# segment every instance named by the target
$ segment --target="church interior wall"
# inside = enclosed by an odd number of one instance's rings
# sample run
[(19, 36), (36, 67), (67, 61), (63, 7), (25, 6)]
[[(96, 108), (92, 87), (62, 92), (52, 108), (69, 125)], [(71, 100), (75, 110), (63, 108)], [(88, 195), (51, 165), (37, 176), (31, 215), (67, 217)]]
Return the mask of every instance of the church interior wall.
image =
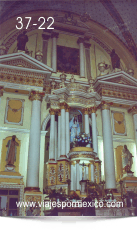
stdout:
[[(3, 140), (15, 134), (20, 143), (18, 172), (23, 176), (24, 187), (26, 187), (27, 175), (28, 154), (29, 150), (30, 127), (31, 123), (31, 115), (32, 101), (30, 101), (28, 95), (23, 94), (25, 95), (4, 92), (1, 98), (0, 121), (0, 170), (2, 165), (6, 164), (5, 158), (2, 158), (3, 144)], [(137, 160), (135, 140), (133, 117), (131, 113), (128, 113), (128, 109), (123, 108), (111, 107), (110, 110), (111, 123), (113, 140), (113, 145), (115, 161), (115, 168), (116, 166), (116, 150), (119, 146), (123, 146), (121, 148), (126, 144), (129, 150), (133, 155), (133, 161), (132, 170), (137, 177)], [(42, 193), (46, 185), (47, 164), (49, 157), (47, 148), (50, 135), (49, 129), (46, 129), (47, 133), (41, 131), (40, 143), (40, 151), (39, 174), (39, 188)], [(8, 97), (11, 98), (20, 99), (24, 99), (23, 120), (23, 124), (21, 125), (9, 123), (5, 123), (5, 115), (7, 99)], [(109, 65), (111, 65), (111, 59), (109, 54), (95, 42), (90, 38), (90, 42), (91, 46), (90, 48), (91, 68), (91, 75), (93, 79), (100, 75), (100, 71), (98, 69), (98, 65), (100, 62), (104, 62)], [(98, 108), (96, 112), (97, 129), (98, 137), (98, 156), (101, 161), (101, 180), (105, 180), (104, 157), (103, 139), (102, 124), (102, 111)], [(43, 41), (42, 36), (43, 30), (33, 30), (27, 33), (29, 40), (27, 44), (27, 48), (32, 52), (32, 57), (35, 58), (36, 51), (41, 50), (42, 52)], [(113, 120), (112, 113), (114, 111), (124, 113), (125, 119), (125, 126), (126, 134), (121, 135), (117, 134), (114, 134)], [(57, 45), (80, 49), (77, 43), (78, 37), (60, 33), (57, 41)], [(49, 114), (49, 110), (47, 102), (44, 99), (41, 104), (41, 129), (42, 131), (42, 125), (44, 120)], [(125, 57), (126, 52), (124, 49), (123, 54), (119, 50), (118, 55), (120, 56), (122, 69), (124, 72), (128, 68), (127, 63), (129, 63), (129, 59)], [(48, 41), (47, 54), (47, 65), (51, 68), (52, 50), (52, 40), (51, 37)], [(8, 50), (8, 54), (15, 53), (17, 52), (17, 42), (15, 41)], [(117, 41), (114, 42), (114, 37), (111, 41), (111, 33), (108, 37), (105, 41), (105, 34), (102, 39), (104, 39), (105, 43), (113, 44), (114, 49)], [(75, 75), (75, 79), (80, 81), (84, 81), (87, 83), (88, 79), (87, 78), (86, 67), (85, 69), (85, 78), (81, 79), (79, 75)], [(61, 72), (56, 72), (51, 75), (60, 78)], [(78, 103), (72, 103), (72, 107), (78, 106)], [(120, 49), (123, 50), (123, 46), (119, 44)], [(72, 74), (67, 74), (68, 80)], [(6, 36), (10, 36), (11, 30)], [(98, 26), (93, 28), (97, 31)], [(109, 68), (105, 73), (110, 72)], [(86, 57), (85, 59), (85, 67), (86, 65)], [(101, 34), (96, 33), (101, 37)], [(48, 136), (47, 140), (45, 136)], [(98, 33), (100, 30), (99, 26)], [(39, 13), (35, 14), (38, 15)], [(132, 58), (131, 61), (132, 64)], [(5, 152), (6, 155), (6, 149)]]

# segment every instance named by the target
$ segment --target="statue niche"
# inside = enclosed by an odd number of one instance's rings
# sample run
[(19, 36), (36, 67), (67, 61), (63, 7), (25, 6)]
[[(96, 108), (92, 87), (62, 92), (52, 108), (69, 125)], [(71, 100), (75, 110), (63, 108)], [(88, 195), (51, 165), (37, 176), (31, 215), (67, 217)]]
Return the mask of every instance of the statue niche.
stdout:
[(133, 162), (133, 158), (132, 160), (133, 157), (129, 150), (128, 149), (126, 145), (124, 145), (124, 147), (122, 151), (122, 161), (123, 173), (126, 172), (133, 172), (131, 170)]

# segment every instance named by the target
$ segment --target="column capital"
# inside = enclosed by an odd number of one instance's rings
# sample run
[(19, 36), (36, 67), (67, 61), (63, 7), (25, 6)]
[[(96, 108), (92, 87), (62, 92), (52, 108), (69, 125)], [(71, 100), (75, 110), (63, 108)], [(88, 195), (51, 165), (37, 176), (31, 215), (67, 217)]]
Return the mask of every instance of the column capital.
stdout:
[(65, 111), (68, 112), (70, 111), (71, 107), (67, 104), (66, 103), (66, 107)]
[(0, 87), (0, 97), (3, 96), (4, 88), (2, 87)]
[(33, 101), (36, 100), (42, 101), (43, 98), (45, 94), (44, 92), (35, 91), (31, 91), (30, 95), (29, 96), (29, 100)]
[(97, 108), (98, 107), (94, 106), (90, 108), (89, 107), (89, 111), (92, 113), (96, 113), (97, 109)]
[(84, 108), (83, 110), (82, 108), (82, 112), (85, 116), (85, 114), (89, 114), (89, 108)]
[(59, 111), (57, 109), (50, 108), (49, 112), (51, 116), (52, 115), (54, 115)]
[(91, 46), (91, 44), (87, 42), (84, 42), (84, 45), (86, 49), (89, 49)]
[(60, 102), (60, 109), (66, 109), (67, 105), (68, 106), (66, 102), (62, 102), (61, 104)]
[(76, 160), (76, 163), (79, 164), (80, 160)]
[(128, 113), (132, 113), (133, 115), (137, 114), (137, 105), (134, 106), (128, 110)]
[(51, 36), (51, 34), (49, 34), (43, 33), (42, 36), (43, 40), (47, 41)]
[(60, 33), (54, 32), (52, 32), (51, 37), (52, 38), (58, 38), (59, 34)]
[(62, 110), (58, 109), (57, 114), (59, 116), (61, 116), (61, 111)]
[(110, 110), (110, 106), (114, 104), (110, 102), (108, 102), (102, 101), (100, 105), (102, 110)]
[(77, 41), (78, 44), (83, 43), (84, 43), (84, 38), (80, 37), (79, 37)]

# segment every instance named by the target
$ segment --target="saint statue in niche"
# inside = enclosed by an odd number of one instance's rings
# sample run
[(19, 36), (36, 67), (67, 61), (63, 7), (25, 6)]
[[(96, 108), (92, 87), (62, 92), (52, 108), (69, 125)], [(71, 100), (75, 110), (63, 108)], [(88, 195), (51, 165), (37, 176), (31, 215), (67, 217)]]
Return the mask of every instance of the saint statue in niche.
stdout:
[(117, 68), (120, 69), (120, 60), (119, 56), (115, 53), (115, 49), (113, 49), (110, 55), (111, 57), (112, 67), (113, 69)]
[(129, 150), (128, 149), (126, 145), (124, 145), (124, 147), (122, 151), (122, 163), (123, 171), (127, 172), (131, 172), (131, 168), (133, 163), (132, 157), (133, 157)]
[(78, 119), (78, 115), (77, 117), (76, 113), (70, 122), (69, 124), (70, 130), (70, 134), (71, 132), (70, 137), (70, 142), (74, 142), (73, 141), (75, 137), (75, 136), (79, 135), (80, 131), (80, 127)]
[(17, 50), (25, 51), (25, 47), (27, 42), (28, 42), (28, 36), (26, 35), (27, 31), (25, 31), (17, 37)]
[(11, 140), (9, 140), (6, 146), (8, 149), (7, 148), (6, 159), (7, 165), (14, 165), (14, 163), (16, 160), (17, 146), (19, 146), (19, 144), (15, 141), (16, 137), (16, 135), (13, 135)]

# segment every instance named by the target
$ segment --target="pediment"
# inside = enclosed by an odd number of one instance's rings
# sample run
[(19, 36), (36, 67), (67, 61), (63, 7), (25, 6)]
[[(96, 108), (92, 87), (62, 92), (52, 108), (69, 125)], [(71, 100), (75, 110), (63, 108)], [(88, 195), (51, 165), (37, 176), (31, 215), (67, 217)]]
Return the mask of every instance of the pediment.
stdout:
[(99, 77), (98, 80), (105, 83), (106, 81), (107, 85), (109, 83), (114, 85), (115, 84), (121, 86), (119, 85), (124, 86), (128, 86), (126, 87), (130, 86), (137, 87), (137, 79), (136, 79), (128, 74), (122, 71), (121, 72), (112, 74), (109, 74), (109, 76), (107, 75)]
[(37, 60), (31, 57), (23, 52), (18, 52), (20, 53), (16, 53), (4, 55), (0, 56), (0, 65), (5, 65), (3, 66), (7, 65), (12, 67), (15, 66), (13, 67), (17, 66), (16, 67), (24, 68), (32, 70), (39, 70), (44, 71), (49, 73), (53, 72), (53, 69)]

